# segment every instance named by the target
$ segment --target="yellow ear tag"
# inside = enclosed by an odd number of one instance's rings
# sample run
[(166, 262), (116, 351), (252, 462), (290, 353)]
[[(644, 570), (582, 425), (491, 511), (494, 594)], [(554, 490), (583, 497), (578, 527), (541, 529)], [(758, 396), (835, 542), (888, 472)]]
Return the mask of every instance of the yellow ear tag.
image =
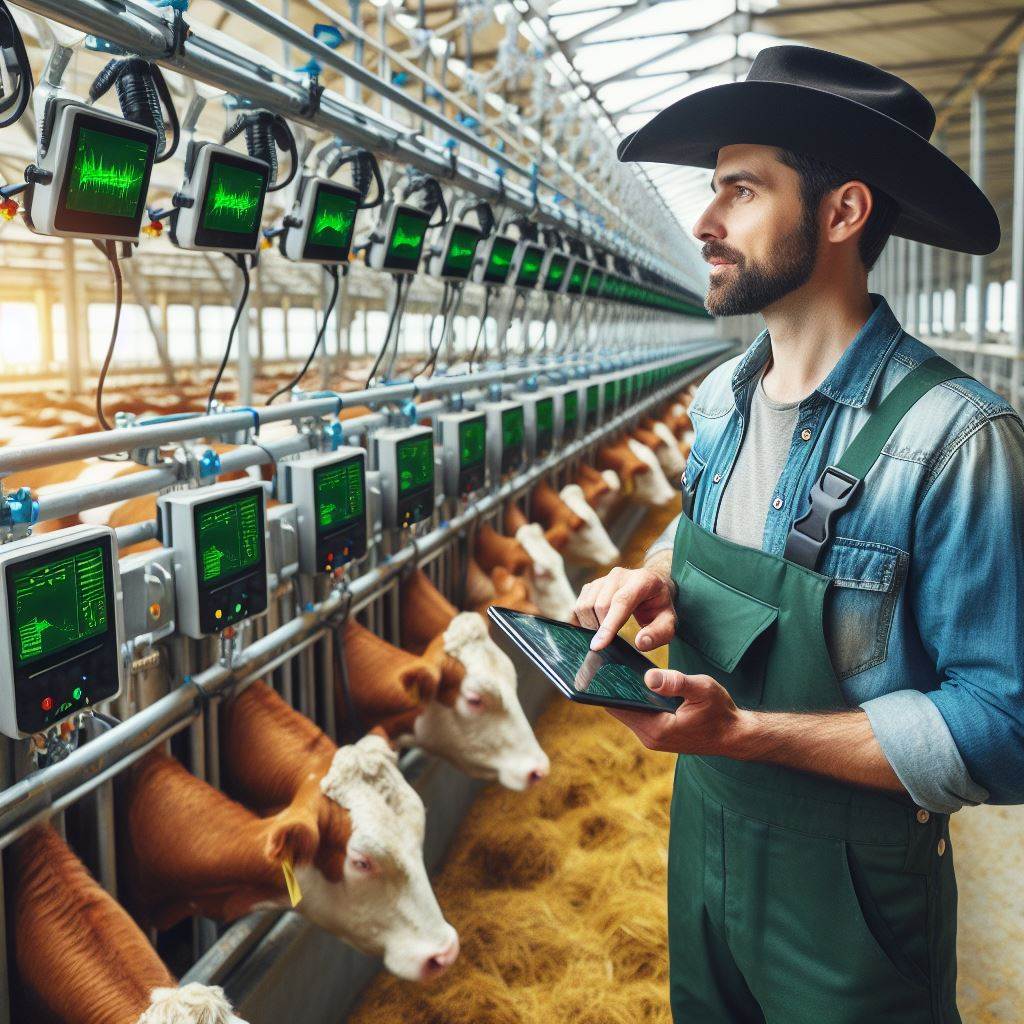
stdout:
[(302, 900), (302, 895), (300, 887), (295, 875), (292, 863), (290, 859), (285, 859), (282, 863), (282, 868), (290, 901), (293, 908), (297, 906)]

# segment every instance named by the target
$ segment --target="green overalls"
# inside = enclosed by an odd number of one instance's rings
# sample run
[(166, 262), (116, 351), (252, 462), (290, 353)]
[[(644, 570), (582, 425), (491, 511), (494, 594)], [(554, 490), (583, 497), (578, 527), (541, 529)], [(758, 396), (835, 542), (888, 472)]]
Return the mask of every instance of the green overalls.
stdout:
[[(788, 768), (721, 757), (679, 755), (676, 767), (669, 856), (669, 936), (671, 1004), (675, 1024), (960, 1024), (955, 999), (956, 888), (948, 832), (948, 816), (918, 809), (906, 795), (858, 787)], [(932, 358), (907, 375), (879, 405), (838, 462), (825, 470), (811, 492), (811, 510), (792, 526), (783, 557), (730, 542), (697, 526), (690, 516), (692, 493), (684, 494), (684, 508), (675, 541), (672, 574), (678, 586), (677, 635), (670, 645), (670, 667), (681, 671), (708, 674), (725, 686), (739, 706), (769, 711), (849, 711), (830, 660), (823, 629), (823, 602), (832, 578), (814, 571), (835, 517), (853, 497), (904, 413), (937, 382), (967, 375), (944, 359)]]

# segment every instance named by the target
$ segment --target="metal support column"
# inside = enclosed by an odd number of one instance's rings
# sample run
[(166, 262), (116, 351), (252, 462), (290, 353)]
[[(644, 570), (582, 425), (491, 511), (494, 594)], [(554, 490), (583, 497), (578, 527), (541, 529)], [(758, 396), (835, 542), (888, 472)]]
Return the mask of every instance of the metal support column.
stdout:
[(1024, 44), (1018, 51), (1016, 105), (1014, 131), (1014, 159), (1013, 198), (1011, 236), (1011, 275), (1014, 282), (1014, 300), (1012, 342), (1014, 354), (1011, 366), (1009, 397), (1011, 403), (1019, 412), (1023, 407), (1021, 392), (1022, 358), (1024, 360)]
[(52, 309), (48, 293), (43, 287), (35, 290), (35, 298), (40, 346), (40, 367), (44, 373), (49, 372), (54, 363), (53, 326), (52, 321)]
[(75, 249), (74, 238), (65, 238), (63, 243), (64, 253), (63, 280), (63, 302), (65, 313), (65, 326), (67, 346), (67, 381), (68, 389), (71, 394), (79, 394), (82, 390), (82, 313), (75, 257)]
[[(984, 188), (985, 178), (985, 135), (986, 113), (985, 99), (981, 91), (975, 91), (971, 96), (970, 119), (970, 172), (972, 178), (979, 188)], [(982, 349), (985, 335), (986, 317), (985, 256), (974, 254), (971, 258), (971, 280), (975, 298), (976, 317), (973, 326), (973, 339), (975, 347), (972, 373), (976, 376), (981, 376), (983, 360)]]

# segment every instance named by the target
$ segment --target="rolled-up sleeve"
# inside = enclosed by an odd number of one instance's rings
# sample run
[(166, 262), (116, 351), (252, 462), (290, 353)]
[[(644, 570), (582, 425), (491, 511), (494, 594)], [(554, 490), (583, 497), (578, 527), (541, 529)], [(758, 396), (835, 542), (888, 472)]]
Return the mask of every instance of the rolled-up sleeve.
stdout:
[(976, 802), (1024, 803), (1024, 429), (1015, 415), (1001, 414), (981, 422), (953, 451), (924, 495), (916, 516), (907, 595), (923, 644), (936, 667), (939, 685), (930, 691), (899, 690), (862, 703), (878, 741), (895, 772), (917, 804), (946, 814)]

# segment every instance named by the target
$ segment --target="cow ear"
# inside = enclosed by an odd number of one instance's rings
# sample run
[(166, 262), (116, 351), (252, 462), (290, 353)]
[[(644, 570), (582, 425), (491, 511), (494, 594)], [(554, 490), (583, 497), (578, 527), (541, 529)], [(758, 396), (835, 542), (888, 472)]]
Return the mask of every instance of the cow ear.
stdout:
[(368, 731), (367, 735), (374, 735), (379, 737), (392, 746), (391, 740), (386, 729), (382, 725), (376, 725)]
[(319, 843), (319, 830), (316, 818), (304, 808), (289, 807), (271, 819), (265, 847), (266, 858), (273, 864), (278, 865), (288, 861), (293, 865), (309, 863), (314, 859)]

